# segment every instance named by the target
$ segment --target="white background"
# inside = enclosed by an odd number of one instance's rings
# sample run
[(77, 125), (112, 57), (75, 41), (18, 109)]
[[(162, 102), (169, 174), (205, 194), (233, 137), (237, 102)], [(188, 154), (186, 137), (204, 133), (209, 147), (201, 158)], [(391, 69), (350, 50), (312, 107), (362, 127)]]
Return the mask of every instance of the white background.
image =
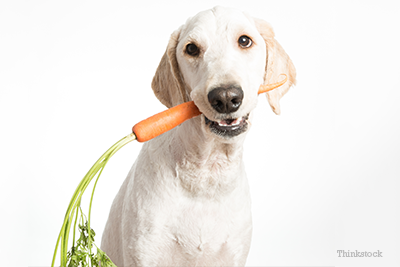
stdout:
[[(1, 177), (1, 266), (49, 266), (67, 205), (77, 184), (100, 155), (119, 139), (128, 134), (135, 123), (164, 109), (152, 93), (150, 83), (172, 32), (197, 12), (220, 5), (237, 7), (273, 24), (277, 38), (292, 59), (297, 69), (298, 84), (281, 100), (282, 116), (275, 116), (262, 95), (255, 111), (255, 119), (245, 144), (245, 160), (252, 193), (254, 230), (251, 250), (247, 262), (247, 266), (400, 266), (400, 33), (400, 8), (397, 1), (166, 1), (2, 1), (0, 5), (0, 41)], [(96, 239), (99, 244), (111, 203), (141, 148), (140, 143), (131, 143), (118, 152), (109, 163), (100, 179), (94, 200), (92, 225), (98, 234)], [(382, 251), (383, 258), (339, 258), (336, 250)]]

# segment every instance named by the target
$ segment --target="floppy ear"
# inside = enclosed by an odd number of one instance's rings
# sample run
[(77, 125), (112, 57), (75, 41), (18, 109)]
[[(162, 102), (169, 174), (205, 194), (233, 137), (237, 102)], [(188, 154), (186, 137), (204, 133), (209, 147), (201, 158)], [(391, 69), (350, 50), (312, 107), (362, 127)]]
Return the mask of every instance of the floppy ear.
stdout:
[(155, 75), (152, 81), (152, 88), (156, 96), (160, 102), (169, 108), (179, 104), (187, 101), (188, 97), (187, 97), (185, 88), (176, 57), (176, 49), (180, 33), (180, 28), (171, 35), (166, 51), (163, 56), (156, 71)]
[(278, 75), (282, 74), (286, 74), (289, 80), (283, 85), (267, 93), (267, 97), (270, 105), (273, 111), (278, 115), (280, 114), (280, 106), (279, 101), (284, 94), (288, 91), (291, 86), (296, 84), (296, 71), (294, 66), (291, 60), (282, 47), (274, 38), (275, 34), (271, 26), (265, 21), (260, 19), (254, 18), (255, 24), (259, 32), (265, 41), (267, 49), (267, 56), (266, 69), (264, 79), (264, 84), (268, 84), (277, 82), (283, 79)]

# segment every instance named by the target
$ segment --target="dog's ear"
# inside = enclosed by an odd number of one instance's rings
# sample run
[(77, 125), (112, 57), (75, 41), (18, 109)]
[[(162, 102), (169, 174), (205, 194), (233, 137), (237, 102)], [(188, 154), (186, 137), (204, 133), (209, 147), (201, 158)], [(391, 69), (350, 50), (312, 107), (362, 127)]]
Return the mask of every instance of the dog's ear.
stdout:
[(156, 96), (160, 102), (169, 108), (179, 104), (187, 101), (187, 97), (185, 88), (176, 57), (176, 49), (180, 33), (180, 28), (171, 35), (166, 51), (163, 56), (156, 71), (155, 75), (152, 81), (152, 88)]
[(265, 41), (267, 50), (266, 69), (264, 79), (264, 84), (268, 84), (278, 82), (283, 78), (278, 76), (283, 73), (287, 75), (288, 81), (282, 86), (267, 93), (267, 97), (270, 105), (273, 111), (278, 115), (280, 114), (280, 106), (279, 101), (284, 94), (288, 91), (291, 86), (296, 84), (296, 71), (294, 66), (291, 60), (282, 47), (274, 38), (275, 34), (270, 24), (260, 19), (254, 18), (255, 24), (259, 32)]

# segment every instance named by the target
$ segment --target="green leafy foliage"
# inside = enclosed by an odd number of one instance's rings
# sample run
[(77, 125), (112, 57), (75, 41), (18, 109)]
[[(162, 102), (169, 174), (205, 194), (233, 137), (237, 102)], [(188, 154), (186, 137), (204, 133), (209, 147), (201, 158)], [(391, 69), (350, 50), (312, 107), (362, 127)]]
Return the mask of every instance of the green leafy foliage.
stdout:
[(67, 267), (88, 267), (90, 262), (91, 266), (96, 267), (117, 267), (101, 249), (96, 246), (97, 250), (96, 254), (92, 253), (91, 250), (94, 244), (94, 239), (95, 233), (93, 229), (90, 229), (90, 236), (89, 231), (88, 222), (86, 221), (84, 225), (80, 224), (78, 226), (80, 234), (79, 238), (67, 254)]

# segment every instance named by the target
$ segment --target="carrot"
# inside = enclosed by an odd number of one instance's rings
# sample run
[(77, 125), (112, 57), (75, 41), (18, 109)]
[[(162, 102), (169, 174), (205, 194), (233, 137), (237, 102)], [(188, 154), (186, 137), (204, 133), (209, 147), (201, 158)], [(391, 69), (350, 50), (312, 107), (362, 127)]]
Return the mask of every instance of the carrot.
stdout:
[(259, 94), (267, 92), (272, 90), (284, 84), (287, 80), (288, 79), (286, 74), (280, 74), (285, 76), (285, 78), (284, 79), (278, 82), (271, 84), (264, 85), (260, 85), (260, 87), (258, 93)]
[(136, 136), (139, 142), (143, 142), (147, 141), (172, 129), (187, 120), (202, 114), (192, 100), (191, 102), (186, 102), (154, 115), (140, 122), (133, 126), (132, 130)]
[[(196, 106), (193, 101), (189, 101), (154, 115), (138, 123), (133, 126), (132, 130), (136, 137), (139, 142), (145, 142), (162, 134), (174, 128), (182, 123), (187, 120), (197, 116), (201, 114), (200, 110)], [(285, 75), (285, 79), (276, 83), (265, 85), (261, 85), (258, 94), (270, 91), (284, 84), (287, 80), (287, 76), (284, 74), (281, 75)]]

